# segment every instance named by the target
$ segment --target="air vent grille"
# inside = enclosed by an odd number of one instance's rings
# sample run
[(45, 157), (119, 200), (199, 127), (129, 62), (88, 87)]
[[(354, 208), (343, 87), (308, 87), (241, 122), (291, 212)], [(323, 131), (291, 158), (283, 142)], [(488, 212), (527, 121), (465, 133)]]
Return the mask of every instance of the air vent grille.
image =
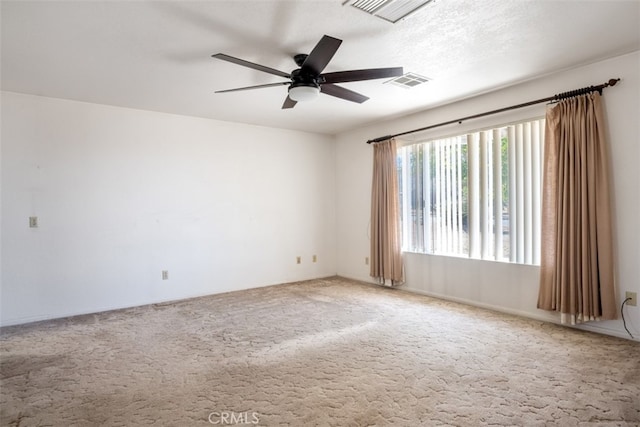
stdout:
[(386, 4), (390, 2), (390, 0), (356, 0), (352, 2), (352, 6), (371, 14), (375, 13), (375, 11)]
[(365, 12), (378, 17), (392, 23), (395, 23), (407, 17), (429, 3), (434, 0), (348, 0), (343, 3), (343, 5), (349, 4), (354, 7)]
[(409, 89), (419, 85), (427, 82), (432, 80), (428, 78), (414, 73), (407, 73), (403, 75), (395, 78), (384, 83), (389, 83), (407, 89)]

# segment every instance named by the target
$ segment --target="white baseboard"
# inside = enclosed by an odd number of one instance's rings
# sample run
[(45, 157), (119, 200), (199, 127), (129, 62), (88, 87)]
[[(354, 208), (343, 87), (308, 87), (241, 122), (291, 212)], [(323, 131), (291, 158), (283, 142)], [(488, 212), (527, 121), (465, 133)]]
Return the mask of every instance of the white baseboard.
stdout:
[(399, 290), (401, 290), (444, 300), (450, 301), (481, 308), (513, 315), (534, 320), (542, 321), (559, 325), (576, 329), (583, 330), (600, 334), (613, 336), (634, 341), (640, 341), (640, 337), (636, 336), (632, 338), (626, 332), (604, 326), (596, 322), (591, 322), (587, 324), (573, 325), (563, 324), (551, 314), (540, 313), (539, 315), (528, 312), (480, 302), (421, 290), (406, 287)]
[[(395, 289), (458, 303), (489, 310), (517, 316), (529, 319), (551, 323), (572, 328), (625, 339), (635, 341), (640, 341), (640, 337), (636, 335), (632, 338), (624, 331), (617, 329), (607, 327), (597, 322), (591, 322), (587, 324), (573, 325), (569, 325), (563, 324), (551, 314), (547, 314), (543, 312), (537, 314), (525, 311), (499, 306), (462, 298), (406, 287), (400, 287)], [(340, 275), (339, 276), (347, 279), (369, 284), (379, 285), (373, 280), (366, 280)]]

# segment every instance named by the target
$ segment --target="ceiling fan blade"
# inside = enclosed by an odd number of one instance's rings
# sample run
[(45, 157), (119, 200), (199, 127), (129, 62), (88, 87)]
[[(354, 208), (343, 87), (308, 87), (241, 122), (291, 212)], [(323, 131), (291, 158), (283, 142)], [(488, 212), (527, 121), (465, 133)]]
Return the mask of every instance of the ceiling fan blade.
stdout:
[(363, 95), (340, 86), (332, 84), (323, 84), (320, 88), (321, 92), (329, 95), (350, 101), (358, 103), (362, 103), (369, 99), (369, 98)]
[(342, 42), (343, 41), (326, 35), (324, 35), (305, 60), (301, 67), (302, 71), (309, 71), (312, 75), (317, 76), (322, 72), (334, 55)]
[(403, 75), (403, 67), (395, 67), (393, 68), (383, 68), (371, 69), (353, 70), (321, 74), (324, 83), (340, 83), (358, 81), (395, 77)]
[(288, 95), (287, 96), (283, 104), (282, 109), (289, 109), (294, 107), (297, 103), (297, 101), (292, 100)]
[(223, 93), (240, 91), (256, 89), (263, 88), (280, 86), (284, 85), (288, 85), (291, 83), (289, 82), (280, 82), (278, 83), (274, 83), (258, 85), (246, 87), (231, 89), (216, 91), (214, 92), (217, 93)]
[(230, 62), (256, 70), (264, 72), (286, 78), (291, 78), (290, 74), (265, 66), (230, 56), (222, 53), (212, 55), (213, 59), (214, 58)]

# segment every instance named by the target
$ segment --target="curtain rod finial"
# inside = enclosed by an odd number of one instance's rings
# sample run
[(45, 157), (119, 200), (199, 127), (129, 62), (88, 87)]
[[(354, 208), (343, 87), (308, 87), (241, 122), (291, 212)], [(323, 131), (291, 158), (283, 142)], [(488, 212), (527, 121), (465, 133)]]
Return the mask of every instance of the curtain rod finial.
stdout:
[(617, 79), (610, 79), (608, 82), (608, 86), (615, 86), (620, 80), (620, 78), (615, 78)]

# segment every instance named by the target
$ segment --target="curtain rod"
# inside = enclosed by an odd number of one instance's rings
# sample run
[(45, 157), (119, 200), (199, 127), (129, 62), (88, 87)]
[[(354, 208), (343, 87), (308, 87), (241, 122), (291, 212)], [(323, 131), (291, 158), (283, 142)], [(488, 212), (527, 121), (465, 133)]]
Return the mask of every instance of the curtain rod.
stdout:
[(606, 83), (596, 86), (591, 86), (558, 94), (553, 96), (503, 108), (487, 112), (477, 114), (424, 127), (391, 135), (376, 138), (367, 141), (368, 144), (381, 142), (396, 137), (427, 130), (455, 123), (461, 123), (464, 121), (511, 110), (525, 107), (545, 102), (556, 102), (564, 99), (597, 91), (601, 94), (603, 89), (610, 86), (615, 86), (618, 81), (620, 81), (620, 77), (616, 79), (611, 79)]

